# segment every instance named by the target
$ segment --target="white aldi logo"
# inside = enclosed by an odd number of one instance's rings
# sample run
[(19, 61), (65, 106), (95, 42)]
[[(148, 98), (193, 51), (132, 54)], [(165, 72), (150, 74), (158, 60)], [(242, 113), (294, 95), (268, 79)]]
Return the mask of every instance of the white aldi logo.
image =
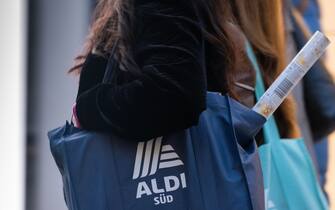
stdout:
[(143, 178), (149, 176), (153, 176), (151, 180), (147, 182), (146, 181), (142, 181), (138, 183), (137, 192), (136, 198), (139, 199), (143, 196), (147, 196), (156, 195), (153, 199), (155, 205), (165, 204), (173, 202), (173, 194), (166, 194), (177, 190), (181, 188), (187, 188), (185, 173), (163, 177), (163, 180), (159, 180), (162, 186), (158, 186), (158, 181), (154, 176), (158, 170), (161, 169), (175, 167), (184, 165), (184, 164), (172, 146), (168, 144), (164, 145), (162, 143), (162, 137), (157, 138), (153, 139), (146, 142), (139, 142), (137, 148), (134, 167), (133, 176), (133, 180)]
[(154, 175), (157, 171), (157, 169), (176, 167), (177, 166), (183, 165), (183, 163), (178, 156), (171, 145), (162, 145), (162, 137), (158, 137), (147, 142), (142, 142), (138, 143), (136, 156), (133, 175), (133, 179), (141, 178), (145, 177), (149, 175)]

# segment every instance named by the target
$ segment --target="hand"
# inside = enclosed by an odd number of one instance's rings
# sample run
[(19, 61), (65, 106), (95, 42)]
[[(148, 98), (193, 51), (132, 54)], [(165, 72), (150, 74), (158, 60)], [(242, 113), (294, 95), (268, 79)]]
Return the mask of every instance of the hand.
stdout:
[(76, 109), (76, 103), (75, 103), (72, 108), (72, 119), (71, 119), (73, 124), (74, 124), (75, 127), (80, 128), (81, 128), (81, 126), (79, 120), (77, 116)]

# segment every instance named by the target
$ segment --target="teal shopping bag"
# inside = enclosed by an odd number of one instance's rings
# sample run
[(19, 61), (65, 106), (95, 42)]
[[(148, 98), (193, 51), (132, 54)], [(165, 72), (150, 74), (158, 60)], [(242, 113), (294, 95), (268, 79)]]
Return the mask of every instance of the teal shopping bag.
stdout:
[[(263, 128), (264, 138), (264, 145), (260, 146), (259, 151), (263, 173), (265, 192), (265, 205), (267, 210), (325, 210), (329, 208), (325, 197), (322, 191), (317, 178), (315, 169), (307, 149), (304, 143), (303, 139), (281, 139), (279, 133), (274, 117), (270, 117)], [(247, 43), (247, 53), (256, 71), (256, 98), (258, 101), (263, 94), (264, 94), (265, 90), (259, 67), (252, 49), (249, 43)]]

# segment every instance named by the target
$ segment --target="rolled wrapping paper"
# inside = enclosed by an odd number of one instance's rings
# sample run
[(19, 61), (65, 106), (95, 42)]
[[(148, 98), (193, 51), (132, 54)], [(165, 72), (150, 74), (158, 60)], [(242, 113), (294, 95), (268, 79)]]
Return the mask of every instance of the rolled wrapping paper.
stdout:
[(329, 39), (322, 33), (317, 30), (312, 37), (294, 58), (290, 63), (273, 83), (267, 90), (259, 100), (253, 108), (253, 110), (262, 115), (268, 119), (280, 105), (298, 83), (313, 65), (323, 54), (330, 43)]

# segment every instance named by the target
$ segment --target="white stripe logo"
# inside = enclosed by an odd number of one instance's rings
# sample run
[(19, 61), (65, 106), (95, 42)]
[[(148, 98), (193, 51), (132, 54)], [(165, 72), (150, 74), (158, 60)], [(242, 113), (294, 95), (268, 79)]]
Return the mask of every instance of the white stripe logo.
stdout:
[(142, 178), (156, 173), (158, 169), (169, 168), (178, 166), (183, 165), (183, 163), (178, 156), (171, 145), (162, 145), (162, 137), (157, 137), (159, 138), (152, 139), (146, 142), (139, 142), (137, 148), (134, 168), (133, 175), (133, 179)]

